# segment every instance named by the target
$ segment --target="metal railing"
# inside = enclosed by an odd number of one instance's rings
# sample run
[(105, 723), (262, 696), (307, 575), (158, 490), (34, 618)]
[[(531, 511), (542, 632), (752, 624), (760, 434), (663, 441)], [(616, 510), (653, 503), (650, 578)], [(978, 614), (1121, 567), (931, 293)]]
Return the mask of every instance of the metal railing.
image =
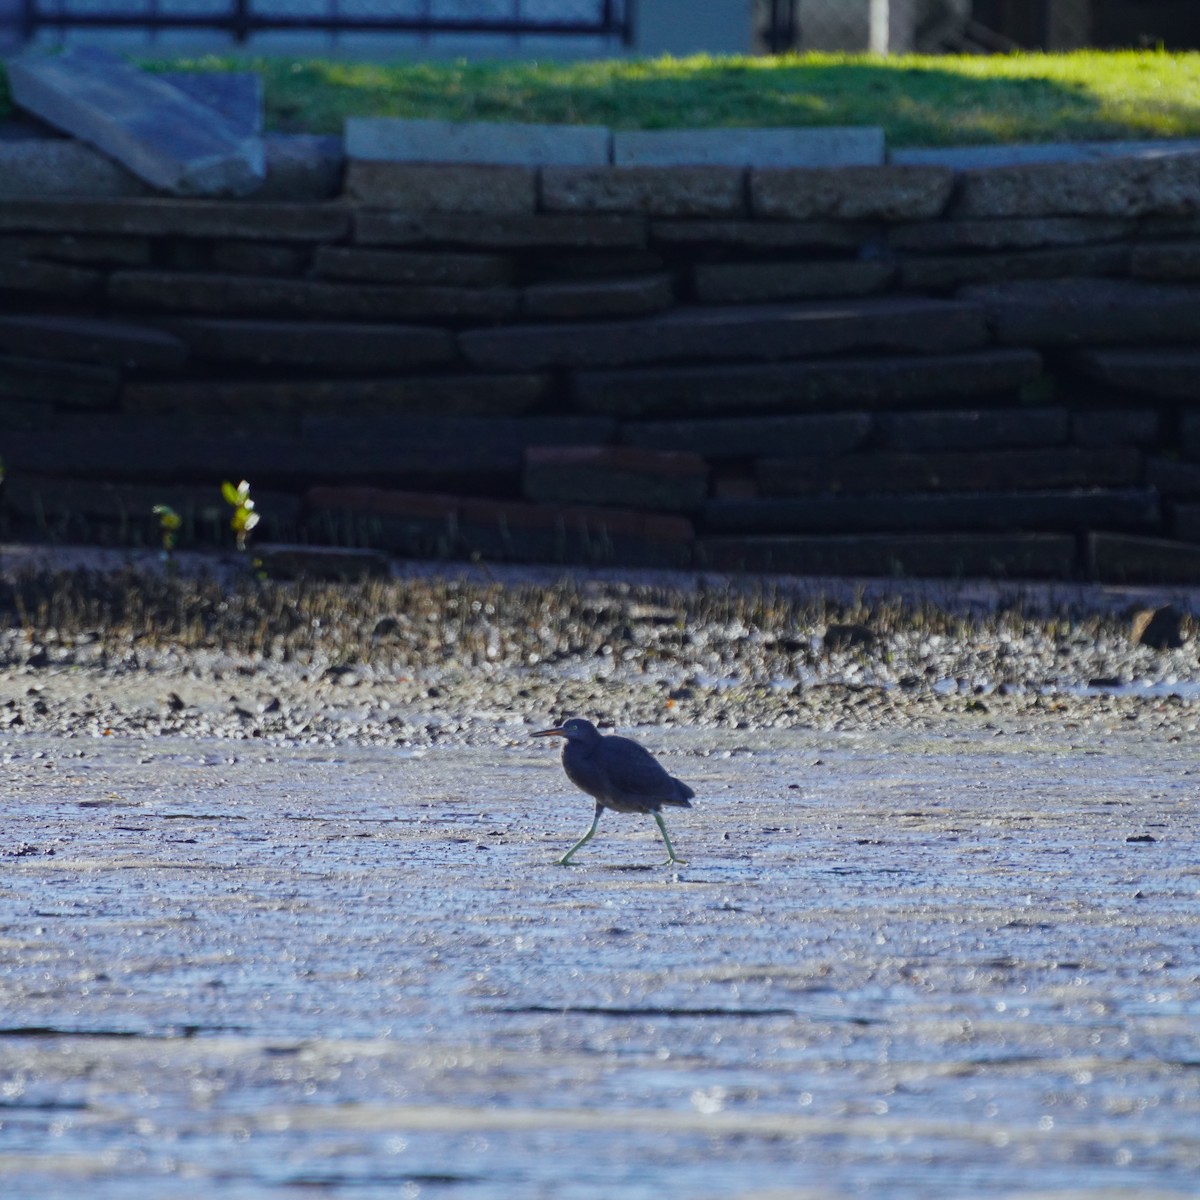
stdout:
[(22, 0), (18, 19), (20, 36), (27, 41), (42, 31), (99, 30), (135, 30), (149, 32), (207, 29), (222, 32), (241, 44), (256, 34), (270, 32), (460, 34), (590, 36), (619, 39), (628, 45), (632, 38), (632, 0), (304, 0), (288, 3), (277, 0), (142, 0), (101, 2), (97, 0)]

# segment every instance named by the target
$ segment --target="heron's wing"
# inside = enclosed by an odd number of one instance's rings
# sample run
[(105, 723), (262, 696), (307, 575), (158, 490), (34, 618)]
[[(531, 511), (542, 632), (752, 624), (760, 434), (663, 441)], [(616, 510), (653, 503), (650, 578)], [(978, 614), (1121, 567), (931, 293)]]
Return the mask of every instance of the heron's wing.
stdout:
[(618, 737), (606, 737), (602, 745), (604, 751), (603, 762), (609, 782), (614, 789), (631, 796), (663, 799), (676, 796), (676, 783), (658, 761), (640, 745), (629, 739)]

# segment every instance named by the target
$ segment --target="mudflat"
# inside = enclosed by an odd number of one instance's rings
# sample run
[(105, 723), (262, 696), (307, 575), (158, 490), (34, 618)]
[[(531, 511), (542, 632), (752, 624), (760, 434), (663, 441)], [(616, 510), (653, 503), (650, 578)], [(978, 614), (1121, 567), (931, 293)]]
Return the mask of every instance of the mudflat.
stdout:
[[(1187, 596), (1178, 648), (1135, 645), (1124, 596), (808, 593), (694, 580), (415, 578), (341, 587), (171, 580), (141, 573), (4, 578), (10, 621), (0, 647), (0, 867), (0, 1171), (6, 1197), (377, 1197), (1192, 1196), (1200, 1164), (1200, 836), (1195, 767), (1197, 668)], [(674, 814), (671, 836), (686, 865), (667, 869), (650, 819), (609, 813), (569, 868), (555, 861), (588, 824), (592, 807), (530, 731), (572, 712), (617, 723), (696, 790), (695, 808)]]

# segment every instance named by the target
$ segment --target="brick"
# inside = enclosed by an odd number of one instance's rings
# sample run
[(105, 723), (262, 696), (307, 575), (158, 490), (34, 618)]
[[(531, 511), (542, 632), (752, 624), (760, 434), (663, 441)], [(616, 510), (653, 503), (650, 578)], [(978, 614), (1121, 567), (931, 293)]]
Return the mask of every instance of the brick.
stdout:
[(1136, 394), (1183, 400), (1200, 400), (1200, 349), (1165, 347), (1157, 350), (1125, 349), (1090, 349), (1081, 351), (1071, 358), (1071, 365), (1088, 377), (1115, 389)]
[(699, 219), (687, 220), (654, 219), (650, 225), (650, 238), (653, 243), (671, 247), (723, 247), (746, 250), (836, 250), (857, 249), (879, 237), (882, 226), (865, 222), (819, 221), (783, 221)]
[(871, 433), (875, 422), (869, 414), (840, 412), (805, 416), (743, 417), (718, 419), (632, 422), (621, 426), (621, 437), (625, 444), (660, 450), (686, 451), (701, 455), (710, 460), (759, 458), (769, 455), (837, 455), (858, 448)]
[(0, 316), (0, 350), (41, 358), (115, 366), (131, 370), (169, 370), (181, 366), (187, 359), (187, 349), (179, 339), (161, 330), (108, 319), (49, 315), (39, 316)]
[(1148, 460), (1146, 468), (1146, 483), (1166, 496), (1175, 496), (1200, 498), (1200, 466), (1175, 459), (1153, 457)]
[(1110, 218), (1031, 217), (1026, 218), (942, 220), (897, 225), (887, 229), (887, 242), (894, 250), (927, 253), (976, 250), (985, 251), (1015, 250), (1111, 242), (1128, 236), (1136, 227), (1133, 221)]
[(773, 306), (687, 309), (634, 321), (471, 330), (458, 335), (461, 352), (472, 362), (487, 369), (537, 369), (549, 366), (617, 366), (674, 359), (730, 359), (757, 360), (834, 354), (852, 349), (917, 350), (927, 353), (976, 347), (986, 339), (981, 310), (970, 304), (919, 299), (866, 299), (829, 303), (815, 302)]
[(392, 287), (281, 278), (211, 274), (183, 274), (167, 271), (116, 271), (110, 277), (108, 291), (111, 302), (122, 307), (169, 312), (293, 316), (385, 321), (442, 318), (498, 320), (515, 314), (519, 295), (510, 288)]
[(253, 194), (257, 202), (273, 201), (308, 202), (332, 200), (340, 194), (345, 164), (341, 137), (333, 135), (282, 134), (267, 134), (263, 140), (265, 154), (266, 180)]
[(736, 217), (744, 215), (744, 172), (739, 168), (719, 166), (648, 167), (546, 167), (541, 171), (540, 208), (549, 213), (640, 213), (663, 217)]
[(674, 302), (674, 291), (670, 275), (660, 273), (621, 279), (605, 279), (552, 282), (530, 285), (521, 291), (521, 313), (527, 317), (581, 320), (596, 317), (645, 315), (666, 310)]
[(37, 402), (42, 405), (69, 408), (105, 408), (115, 406), (121, 380), (120, 373), (111, 368), (4, 355), (0, 355), (0, 399)]
[(394, 379), (266, 380), (171, 381), (127, 384), (122, 397), (122, 408), (134, 413), (164, 413), (261, 414), (266, 424), (308, 413), (339, 413), (356, 417), (401, 415), (461, 417), (480, 416), (514, 416), (536, 410), (550, 393), (550, 379), (541, 375), (466, 376), (437, 374), (425, 376), (407, 374)]
[(1075, 538), (1069, 535), (1043, 534), (974, 535), (956, 534), (803, 537), (743, 537), (703, 538), (697, 545), (697, 561), (708, 568), (726, 571), (749, 571), (803, 575), (908, 576), (957, 579), (964, 577), (1064, 579), (1074, 576), (1076, 564)]
[(0, 235), (0, 260), (11, 259), (46, 260), (83, 266), (147, 266), (151, 260), (150, 243), (146, 238), (105, 236), (93, 237), (80, 237), (69, 235), (11, 235)]
[(1125, 245), (1035, 250), (1017, 253), (965, 254), (908, 258), (899, 265), (900, 286), (906, 289), (940, 291), (952, 290), (968, 284), (980, 284), (1019, 279), (1055, 279), (1066, 276), (1121, 276), (1129, 273), (1130, 251)]
[(549, 164), (608, 164), (611, 155), (612, 134), (606, 126), (413, 119), (385, 117), (348, 117), (345, 124), (346, 154), (353, 160), (422, 163), (452, 163), (537, 166)]
[(1159, 414), (1155, 409), (1108, 409), (1074, 413), (1071, 419), (1071, 441), (1084, 448), (1126, 447), (1130, 446), (1145, 447), (1158, 443), (1161, 431)]
[(864, 166), (835, 168), (757, 169), (750, 172), (749, 185), (751, 212), (756, 217), (797, 220), (832, 219), (852, 221), (899, 221), (932, 218), (944, 212), (954, 183), (954, 172), (944, 167), (904, 166)]
[(428, 326), (322, 322), (317, 338), (310, 322), (216, 318), (179, 318), (169, 328), (199, 358), (215, 362), (252, 363), (262, 366), (318, 367), (336, 373), (358, 374), (389, 370), (398, 370), (449, 362), (456, 352), (452, 333)]
[(1102, 582), (1160, 584), (1200, 584), (1200, 547), (1188, 543), (1157, 538), (1108, 532), (1096, 532), (1089, 535), (1087, 548), (1089, 575)]
[(1087, 279), (1059, 279), (1044, 281), (1023, 281), (966, 287), (959, 295), (983, 304), (996, 340), (1003, 344), (1057, 346), (1083, 343), (1194, 342), (1200, 340), (1200, 287), (1160, 286), (1130, 281)]
[(684, 452), (662, 452), (629, 447), (593, 446), (530, 447), (525, 454), (523, 485), (526, 499), (555, 504), (574, 504), (689, 513), (701, 507), (707, 496), (707, 466), (700, 456)]
[(966, 171), (961, 174), (951, 215), (989, 218), (1071, 216), (1139, 217), (1153, 214), (1182, 215), (1200, 211), (1200, 155), (1175, 155), (1158, 157), (1113, 159), (1107, 161), (1050, 163)]
[(233, 241), (221, 241), (212, 245), (207, 256), (210, 269), (222, 273), (253, 275), (299, 275), (308, 271), (312, 258), (309, 248), (276, 243)]
[(511, 257), (492, 254), (468, 254), (445, 251), (433, 252), (396, 252), (354, 247), (322, 246), (316, 252), (314, 272), (317, 277), (380, 283), (475, 287), (509, 283), (513, 276), (514, 265)]
[(349, 236), (351, 221), (350, 209), (342, 204), (228, 202), (150, 198), (100, 201), (45, 199), (13, 200), (0, 205), (0, 231), (87, 235), (119, 235), (289, 241), (337, 241)]
[(12, 260), (0, 259), (0, 293), (5, 292), (74, 300), (84, 299), (100, 293), (104, 278), (100, 272), (83, 267), (61, 263), (29, 260)]
[(1200, 543), (1200, 504), (1177, 504), (1169, 505), (1170, 517), (1170, 529), (1173, 536), (1183, 541), (1194, 543)]
[(1041, 408), (1035, 409), (948, 411), (883, 414), (877, 417), (877, 444), (880, 449), (904, 452), (974, 450), (992, 450), (1004, 447), (1025, 447), (1054, 445), (1067, 441), (1070, 419), (1065, 408)]
[(922, 356), (819, 360), (808, 362), (652, 368), (578, 372), (571, 377), (572, 402), (581, 410), (622, 416), (687, 415), (817, 409), (843, 405), (875, 409), (913, 402), (928, 404), (940, 399), (958, 404), (971, 397), (1012, 391), (1041, 377), (1041, 358), (1031, 350), (989, 350), (968, 354), (931, 354)]
[(762, 459), (757, 465), (757, 479), (765, 495), (799, 495), (928, 492), (1045, 490), (1054, 488), (1123, 487), (1141, 482), (1143, 465), (1139, 452), (1124, 448), (1093, 450), (1063, 448), (931, 453), (872, 452), (833, 458)]
[(307, 502), (316, 515), (317, 529), (324, 522), (349, 524), (388, 550), (409, 555), (465, 558), (475, 554), (490, 560), (570, 562), (682, 568), (691, 564), (695, 533), (689, 520), (675, 515), (641, 513), (618, 509), (578, 508), (363, 488), (315, 488), (308, 493)]
[(697, 301), (710, 304), (757, 303), (806, 298), (862, 295), (885, 289), (893, 279), (896, 269), (892, 263), (880, 261), (836, 260), (832, 261), (697, 264), (693, 269), (693, 282)]
[(530, 248), (588, 248), (609, 249), (642, 248), (647, 244), (647, 218), (630, 215), (474, 215), (409, 213), (363, 208), (355, 213), (355, 241), (362, 244), (407, 246), (441, 244), (477, 248), (515, 249)]
[(508, 166), (420, 164), (351, 160), (346, 168), (345, 195), (355, 203), (419, 214), (478, 214), (491, 216), (533, 214), (537, 199), (537, 174), (532, 168)]
[[(6, 507), (26, 521), (45, 517), (56, 524), (78, 515), (106, 522), (123, 522), (131, 534), (126, 539), (152, 545), (158, 541), (158, 521), (151, 511), (155, 504), (170, 505), (184, 520), (183, 542), (227, 540), (229, 511), (216, 482), (185, 486), (169, 481), (151, 483), (98, 480), (13, 471), (6, 481)], [(255, 488), (255, 500), (262, 517), (262, 532), (273, 537), (277, 530), (295, 526), (300, 516), (300, 498), (296, 495)]]
[(1200, 281), (1200, 242), (1168, 242), (1136, 245), (1132, 248), (1131, 273), (1136, 278), (1176, 281)]
[(727, 500), (710, 502), (703, 511), (703, 526), (707, 532), (774, 533), (910, 531), (1077, 531), (1096, 527), (1117, 530), (1148, 530), (1156, 528), (1161, 518), (1158, 495), (1150, 489), (1088, 489), (1065, 491), (984, 492), (830, 495), (790, 499)]

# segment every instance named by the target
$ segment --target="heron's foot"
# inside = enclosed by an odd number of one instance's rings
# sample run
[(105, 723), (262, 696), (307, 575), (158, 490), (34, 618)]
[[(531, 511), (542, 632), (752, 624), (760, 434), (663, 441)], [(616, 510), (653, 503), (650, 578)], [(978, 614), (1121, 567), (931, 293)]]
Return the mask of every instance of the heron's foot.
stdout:
[(683, 865), (687, 865), (687, 860), (683, 860), (673, 854), (663, 861), (662, 866)]
[(557, 860), (557, 865), (567, 866), (574, 865), (571, 860), (571, 854), (569, 853)]

